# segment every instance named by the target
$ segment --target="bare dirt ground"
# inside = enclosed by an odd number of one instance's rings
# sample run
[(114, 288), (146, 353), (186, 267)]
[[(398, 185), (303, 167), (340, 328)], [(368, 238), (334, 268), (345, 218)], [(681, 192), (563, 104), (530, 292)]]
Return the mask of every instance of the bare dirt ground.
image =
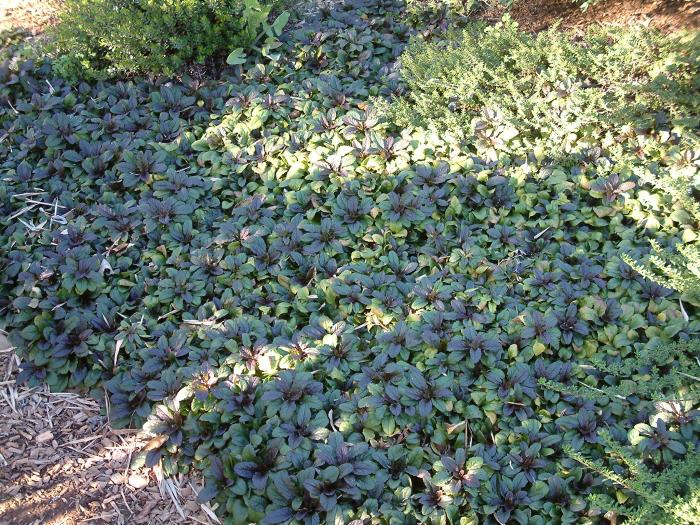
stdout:
[[(603, 0), (584, 12), (571, 0), (516, 0), (509, 13), (525, 31), (539, 32), (559, 21), (564, 28), (584, 28), (592, 24), (637, 25), (649, 25), (667, 33), (673, 32), (681, 29), (694, 30), (700, 29), (700, 1), (693, 0)], [(505, 11), (501, 8), (487, 9), (481, 17), (490, 20), (498, 20)]]
[(40, 32), (47, 26), (55, 22), (57, 13), (63, 4), (63, 0), (0, 0), (0, 31), (16, 27), (22, 27), (34, 33)]
[[(700, 29), (700, 1), (694, 0), (604, 0), (584, 12), (571, 0), (515, 0), (511, 13), (514, 19), (519, 22), (522, 28), (529, 31), (540, 31), (560, 20), (563, 27), (574, 28), (581, 28), (594, 23), (607, 23), (627, 25), (634, 24), (648, 24), (665, 32), (669, 32), (684, 28), (694, 30)], [(0, 0), (0, 31), (14, 27), (23, 27), (36, 34), (55, 22), (64, 0)], [(482, 17), (492, 20), (498, 19), (505, 11), (501, 8), (496, 7), (487, 10)]]
[(19, 359), (0, 334), (0, 525), (33, 525), (126, 524), (171, 525), (189, 523), (214, 524), (219, 522), (211, 510), (196, 503), (196, 491), (200, 488), (195, 481), (187, 478), (163, 479), (159, 470), (133, 466), (148, 439), (132, 430), (111, 428), (95, 400), (70, 393), (52, 393), (46, 388), (34, 389), (18, 386), (15, 382)]

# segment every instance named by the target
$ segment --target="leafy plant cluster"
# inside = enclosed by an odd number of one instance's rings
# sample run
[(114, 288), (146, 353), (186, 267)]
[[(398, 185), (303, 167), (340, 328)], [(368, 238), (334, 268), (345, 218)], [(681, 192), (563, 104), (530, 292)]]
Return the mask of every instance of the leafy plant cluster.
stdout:
[(700, 352), (700, 342), (696, 340), (681, 343), (676, 342), (657, 348), (638, 351), (636, 355), (617, 361), (606, 360), (599, 356), (593, 356), (588, 364), (596, 369), (596, 374), (589, 374), (584, 381), (578, 381), (576, 385), (568, 385), (543, 378), (539, 382), (552, 390), (574, 394), (579, 397), (600, 401), (619, 400), (636, 403), (640, 398), (662, 403), (683, 390), (684, 394), (677, 397), (697, 397), (697, 379), (700, 375), (700, 364), (696, 359)]
[[(407, 0), (408, 11), (413, 15), (426, 15), (432, 12), (439, 12), (448, 13), (460, 17), (477, 15), (479, 12), (491, 10), (498, 11), (509, 10), (516, 2), (516, 0)], [(579, 5), (582, 11), (586, 11), (590, 8), (601, 2), (601, 0), (571, 0), (571, 2)], [(522, 0), (524, 4), (526, 0)]]
[[(700, 522), (699, 489), (695, 480), (700, 472), (700, 457), (694, 443), (684, 444), (683, 439), (689, 433), (698, 413), (693, 407), (700, 388), (700, 364), (697, 360), (700, 348), (700, 342), (671, 344), (652, 351), (645, 351), (620, 363), (604, 363), (597, 359), (592, 359), (597, 370), (575, 386), (541, 379), (540, 383), (555, 391), (593, 399), (604, 405), (611, 404), (623, 405), (628, 410), (639, 410), (640, 422), (630, 429), (627, 436), (618, 432), (600, 431), (600, 437), (610, 454), (607, 458), (591, 459), (581, 452), (568, 449), (568, 453), (579, 462), (614, 484), (617, 490), (615, 497), (596, 493), (588, 497), (592, 504), (606, 510), (613, 518), (625, 516), (625, 523), (694, 524)], [(647, 418), (645, 402), (654, 400), (654, 409)], [(674, 457), (677, 452), (683, 455), (682, 460)]]
[[(625, 501), (626, 505), (622, 505), (609, 498), (601, 497), (590, 497), (594, 505), (609, 509), (610, 515), (624, 517), (625, 523), (655, 523), (667, 525), (693, 525), (700, 520), (700, 490), (696, 481), (700, 471), (700, 455), (693, 450), (685, 460), (673, 462), (661, 472), (650, 470), (634, 456), (630, 455), (628, 451), (613, 442), (608, 442), (611, 449), (616, 451), (617, 458), (632, 475), (629, 477), (619, 474), (620, 467), (615, 471), (598, 461), (592, 461), (576, 452), (570, 452), (578, 461), (620, 487), (628, 493), (641, 498), (641, 503), (637, 506), (630, 505), (625, 494), (617, 498)], [(671, 434), (663, 428), (664, 434)], [(654, 433), (658, 433), (658, 429), (653, 429)]]
[[(389, 108), (399, 125), (413, 125), (451, 131), (493, 143), (493, 150), (510, 153), (514, 147), (529, 148), (539, 157), (559, 150), (566, 154), (597, 146), (607, 146), (624, 139), (641, 141), (638, 164), (642, 164), (655, 137), (648, 137), (644, 132), (668, 124), (691, 130), (696, 121), (690, 117), (698, 106), (695, 90), (698, 44), (692, 37), (669, 39), (650, 31), (630, 29), (611, 33), (608, 29), (590, 27), (584, 42), (562, 36), (557, 26), (535, 35), (523, 32), (506, 16), (502, 22), (493, 26), (475, 23), (445, 39), (432, 42), (420, 40), (411, 45), (402, 59), (402, 72), (409, 92)], [(635, 125), (628, 137), (615, 137), (625, 125)], [(692, 154), (687, 163), (694, 164)]]
[(181, 70), (184, 65), (222, 59), (232, 48), (251, 46), (258, 38), (268, 19), (272, 4), (261, 3), (256, 0), (67, 0), (58, 25), (52, 33), (52, 42), (46, 47), (55, 58), (54, 67), (57, 74), (69, 79), (106, 78), (121, 74), (159, 74), (170, 75)]
[[(0, 323), (24, 354), (22, 378), (56, 387), (106, 388), (112, 422), (142, 426), (153, 437), (142, 460), (173, 472), (194, 467), (203, 470), (207, 486), (199, 497), (211, 501), (226, 523), (550, 524), (603, 522), (602, 511), (586, 499), (589, 494), (617, 497), (615, 486), (571, 457), (570, 450), (597, 461), (610, 454), (601, 429), (619, 437), (657, 413), (653, 402), (640, 402), (637, 412), (542, 386), (540, 379), (565, 384), (590, 381), (584, 365), (593, 356), (609, 364), (697, 335), (700, 323), (693, 304), (682, 305), (677, 294), (642, 277), (620, 258), (621, 252), (643, 260), (649, 245), (635, 230), (636, 220), (657, 221), (658, 239), (670, 239), (690, 228), (667, 198), (645, 186), (623, 159), (639, 138), (635, 127), (590, 123), (555, 142), (555, 126), (501, 133), (502, 114), (480, 106), (486, 125), (466, 134), (394, 125), (369, 100), (405, 96), (414, 88), (398, 61), (415, 29), (405, 24), (405, 4), (391, 0), (359, 0), (322, 8), (256, 62), (236, 52), (222, 81), (68, 83), (52, 75), (52, 65), (13, 61), (0, 66)], [(697, 402), (691, 401), (681, 419), (663, 419), (669, 437), (661, 451), (642, 440), (628, 443), (660, 472), (684, 459), (698, 444)], [(654, 117), (646, 167), (662, 166), (693, 137), (679, 110), (671, 118)], [(623, 76), (645, 63), (616, 56), (620, 48), (610, 45), (600, 63), (616, 60)], [(540, 121), (553, 120), (562, 107), (553, 95)], [(665, 59), (683, 68), (682, 60), (669, 51)], [(614, 42), (625, 37), (611, 28), (606, 37)], [(504, 40), (513, 31), (501, 26)]]
[[(558, 36), (556, 27), (535, 36), (523, 32), (507, 16), (501, 24), (491, 27), (475, 24), (450, 38), (434, 42), (416, 41), (402, 58), (403, 72), (408, 91), (387, 108), (399, 125), (415, 125), (475, 138), (490, 150), (489, 158), (516, 157), (527, 163), (529, 157), (546, 162), (571, 166), (580, 155), (588, 159), (582, 167), (600, 178), (591, 181), (591, 189), (610, 203), (638, 185), (656, 189), (650, 197), (647, 189), (630, 214), (651, 236), (652, 253), (642, 261), (625, 252), (623, 259), (645, 277), (683, 293), (683, 299), (698, 305), (700, 278), (698, 236), (700, 229), (700, 181), (697, 176), (700, 147), (698, 140), (697, 57), (700, 50), (699, 42), (692, 34), (671, 40), (653, 32), (627, 30), (613, 35), (607, 30), (591, 28), (584, 42)], [(657, 213), (665, 207), (669, 213)]]
[(700, 229), (700, 202), (697, 197), (699, 186), (695, 169), (700, 153), (692, 150), (685, 150), (680, 158), (675, 159), (676, 169), (653, 172), (645, 170), (640, 171), (640, 179), (664, 193), (675, 205), (674, 215), (692, 227), (686, 229), (680, 239), (669, 246), (664, 246), (654, 239), (650, 240), (652, 251), (646, 262), (635, 261), (630, 255), (624, 256), (625, 261), (643, 276), (655, 282), (681, 292), (684, 298), (696, 304), (700, 304), (700, 241), (697, 233)]
[(0, 60), (20, 60), (33, 52), (31, 41), (34, 38), (28, 30), (21, 28), (11, 28), (0, 31)]

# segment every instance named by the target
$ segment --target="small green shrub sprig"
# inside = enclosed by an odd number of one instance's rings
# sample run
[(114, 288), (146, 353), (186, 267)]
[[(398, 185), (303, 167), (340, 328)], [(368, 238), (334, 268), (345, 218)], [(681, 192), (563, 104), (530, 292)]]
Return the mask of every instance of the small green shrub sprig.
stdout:
[(693, 381), (700, 377), (700, 364), (697, 360), (700, 355), (700, 341), (694, 341), (668, 343), (659, 347), (640, 350), (633, 356), (627, 356), (624, 360), (610, 361), (601, 356), (592, 356), (591, 364), (606, 381), (597, 381), (590, 376), (574, 385), (566, 385), (559, 382), (544, 379), (539, 382), (549, 389), (597, 401), (605, 401), (613, 398), (625, 400), (629, 397), (660, 401), (668, 399), (668, 390), (677, 390), (689, 384), (693, 392), (697, 393), (700, 384)]
[[(628, 475), (619, 473), (620, 469), (613, 470), (601, 461), (591, 459), (580, 453), (568, 448), (566, 452), (577, 461), (637, 498), (639, 504), (632, 506), (626, 496), (619, 495), (617, 500), (605, 495), (597, 494), (589, 498), (592, 506), (604, 509), (616, 516), (623, 517), (625, 525), (694, 525), (700, 522), (700, 485), (697, 480), (700, 475), (700, 454), (692, 448), (682, 460), (675, 460), (661, 472), (652, 471), (643, 464), (629, 450), (614, 443), (608, 437), (606, 440), (614, 456), (627, 471)], [(618, 500), (623, 500), (624, 504), (620, 504)]]
[(669, 168), (661, 172), (654, 172), (642, 169), (638, 171), (640, 180), (655, 188), (669, 201), (673, 203), (672, 216), (667, 220), (676, 220), (682, 224), (681, 239), (675, 241), (672, 246), (663, 246), (655, 239), (650, 239), (652, 251), (646, 262), (636, 260), (628, 254), (623, 254), (623, 259), (644, 277), (683, 294), (684, 298), (696, 305), (700, 305), (700, 183), (697, 176), (697, 167), (700, 163), (700, 153), (689, 149), (680, 154), (676, 154)]
[(539, 382), (550, 391), (592, 400), (611, 411), (634, 411), (640, 416), (630, 418), (632, 426), (625, 435), (614, 429), (615, 437), (608, 431), (601, 431), (599, 437), (606, 451), (604, 455), (593, 457), (567, 444), (563, 449), (569, 456), (612, 483), (615, 494), (596, 491), (588, 498), (592, 506), (625, 518), (625, 522), (641, 525), (668, 524), (691, 525), (700, 522), (700, 486), (696, 480), (700, 472), (700, 455), (696, 450), (697, 442), (688, 439), (691, 435), (699, 414), (695, 407), (700, 396), (700, 341), (693, 340), (673, 343), (641, 352), (635, 357), (611, 364), (603, 363), (601, 358), (593, 359), (598, 379), (591, 375), (574, 385), (543, 379)]
[(71, 79), (86, 78), (106, 78), (119, 74), (153, 74), (172, 75), (188, 63), (202, 63), (212, 58), (222, 59), (232, 48), (245, 48), (253, 43), (269, 14), (270, 6), (261, 4), (254, 0), (67, 0), (58, 25), (52, 32), (52, 42), (47, 47), (54, 60), (54, 70), (61, 76)]

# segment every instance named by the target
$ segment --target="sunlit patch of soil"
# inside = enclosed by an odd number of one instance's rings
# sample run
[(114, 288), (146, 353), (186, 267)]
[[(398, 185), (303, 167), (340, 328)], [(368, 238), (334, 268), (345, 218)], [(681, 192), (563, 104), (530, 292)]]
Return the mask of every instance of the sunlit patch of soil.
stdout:
[(15, 383), (19, 360), (5, 338), (0, 334), (0, 525), (17, 525), (140, 524), (216, 523), (214, 513), (196, 503), (197, 483), (187, 478), (163, 479), (159, 470), (142, 467), (131, 468), (148, 438), (132, 430), (111, 428), (95, 400), (72, 393), (54, 393), (45, 388), (28, 388)]

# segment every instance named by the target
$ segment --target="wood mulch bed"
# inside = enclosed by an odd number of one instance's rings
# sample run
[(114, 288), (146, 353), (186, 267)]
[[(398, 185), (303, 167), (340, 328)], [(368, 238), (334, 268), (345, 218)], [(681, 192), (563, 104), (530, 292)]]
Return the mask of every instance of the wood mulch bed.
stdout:
[(33, 33), (38, 33), (56, 21), (57, 14), (63, 4), (63, 0), (0, 0), (0, 31), (18, 27), (24, 28)]
[[(592, 24), (635, 25), (648, 25), (667, 33), (682, 30), (700, 30), (700, 2), (684, 0), (603, 0), (591, 7), (587, 11), (583, 11), (571, 0), (515, 0), (510, 12), (511, 17), (526, 31), (539, 32), (559, 22), (563, 28), (582, 29)], [(481, 18), (491, 21), (497, 20), (505, 13), (505, 9), (496, 6), (487, 10), (481, 14)], [(494, 0), (493, 5), (498, 3)]]
[(52, 393), (46, 387), (30, 389), (15, 383), (19, 360), (4, 338), (0, 334), (0, 525), (152, 524), (157, 525), (172, 525), (186, 523), (214, 524), (219, 522), (210, 508), (196, 504), (197, 483), (183, 476), (173, 479), (163, 479), (158, 468), (132, 467), (148, 439), (133, 430), (111, 428), (95, 400), (72, 393)]

